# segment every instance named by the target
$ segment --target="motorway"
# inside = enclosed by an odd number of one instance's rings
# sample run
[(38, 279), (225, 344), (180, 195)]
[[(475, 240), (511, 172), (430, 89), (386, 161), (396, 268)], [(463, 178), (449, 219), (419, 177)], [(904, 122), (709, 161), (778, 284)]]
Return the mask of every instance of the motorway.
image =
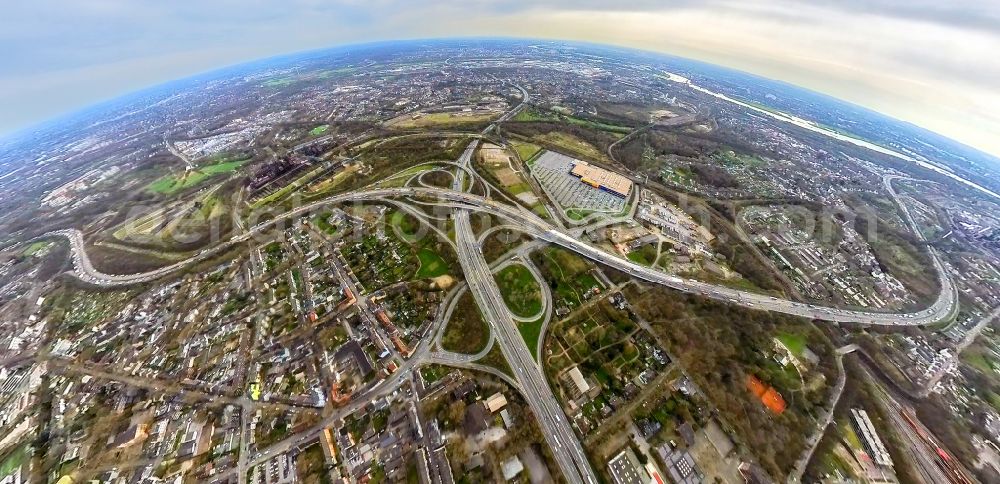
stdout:
[[(829, 321), (895, 326), (921, 325), (936, 322), (952, 314), (957, 304), (956, 291), (935, 250), (931, 248), (932, 261), (941, 282), (941, 291), (935, 303), (920, 312), (900, 314), (850, 310), (797, 302), (674, 276), (636, 264), (583, 241), (572, 232), (556, 227), (524, 208), (464, 192), (467, 173), (462, 169), (457, 171), (452, 189), (413, 187), (370, 189), (341, 194), (308, 204), (248, 228), (244, 232), (201, 252), (194, 257), (150, 272), (118, 275), (104, 274), (94, 268), (87, 254), (83, 234), (74, 228), (48, 233), (67, 238), (70, 242), (75, 275), (84, 281), (103, 286), (117, 286), (152, 281), (189, 265), (212, 257), (235, 245), (247, 242), (291, 220), (333, 204), (359, 200), (391, 200), (416, 197), (432, 198), (449, 203), (455, 208), (455, 235), (458, 257), (469, 288), (514, 374), (514, 379), (536, 417), (544, 435), (564, 475), (569, 482), (597, 483), (596, 478), (581, 445), (532, 355), (532, 351), (525, 345), (497, 286), (490, 267), (485, 260), (469, 219), (470, 211), (490, 213), (500, 217), (541, 241), (553, 243), (639, 279), (742, 306)], [(337, 410), (312, 428), (253, 455), (240, 467), (256, 465), (316, 437), (322, 428), (365, 405), (373, 399), (391, 393), (421, 364), (438, 358), (445, 359), (448, 355), (431, 353), (429, 344), (420, 344), (414, 355), (396, 372), (374, 387), (361, 392), (348, 406)], [(478, 141), (471, 143), (456, 163), (461, 168), (467, 167)], [(891, 183), (896, 177), (885, 177), (886, 188), (898, 200)], [(916, 226), (905, 207), (901, 210), (912, 228)]]
[(470, 222), (468, 210), (457, 210), (455, 217), (456, 238), (458, 243), (458, 257), (469, 288), (487, 323), (496, 335), (496, 340), (522, 388), (525, 398), (536, 417), (544, 435), (567, 481), (593, 484), (597, 481), (581, 445), (527, 346), (522, 343), (522, 339), (497, 286), (491, 270), (481, 252)]
[[(200, 252), (194, 257), (148, 272), (133, 274), (105, 274), (95, 268), (88, 257), (83, 234), (74, 228), (55, 231), (45, 235), (65, 237), (70, 243), (75, 276), (86, 282), (105, 287), (123, 286), (156, 280), (183, 268), (218, 255), (235, 246), (247, 242), (292, 220), (328, 206), (349, 201), (390, 201), (414, 197), (431, 198), (448, 203), (454, 208), (455, 236), (458, 257), (467, 285), (491, 330), (491, 343), (498, 344), (514, 375), (512, 385), (521, 391), (535, 416), (558, 465), (567, 481), (596, 484), (597, 480), (582, 446), (535, 360), (530, 349), (523, 342), (514, 319), (505, 303), (470, 223), (470, 211), (492, 213), (537, 240), (555, 244), (638, 279), (746, 307), (829, 321), (892, 326), (924, 325), (950, 317), (956, 309), (957, 293), (935, 249), (930, 248), (933, 264), (942, 289), (933, 305), (918, 312), (901, 314), (843, 309), (797, 302), (674, 276), (635, 263), (583, 241), (576, 232), (557, 227), (526, 209), (465, 192), (466, 176), (476, 177), (468, 168), (479, 140), (474, 140), (454, 164), (457, 168), (452, 188), (410, 187), (367, 189), (337, 195), (304, 205), (248, 228), (236, 221), (242, 232)], [(432, 351), (429, 343), (418, 344), (413, 355), (396, 372), (377, 384), (361, 391), (353, 401), (327, 415), (315, 426), (254, 454), (242, 456), (236, 474), (314, 439), (327, 426), (378, 398), (394, 392), (420, 365), (435, 362), (490, 371), (485, 367), (464, 359), (452, 361), (452, 353)], [(484, 133), (517, 113), (528, 99), (527, 91), (517, 86), (523, 93), (522, 103), (485, 128)], [(901, 177), (888, 176), (883, 180), (887, 190), (899, 202), (891, 182)], [(920, 234), (905, 206), (899, 203), (904, 217), (916, 234)], [(216, 475), (216, 481), (233, 474)]]
[[(506, 359), (523, 394), (537, 421), (558, 465), (567, 482), (594, 484), (598, 482), (580, 442), (552, 392), (540, 368), (535, 362), (532, 352), (523, 342), (516, 324), (505, 302), (493, 276), (493, 271), (482, 254), (478, 238), (472, 228), (468, 209), (456, 209), (454, 217), (457, 254), (467, 286), (491, 331), (492, 337)], [(473, 141), (458, 160), (460, 168), (467, 167), (478, 143)], [(453, 182), (453, 191), (461, 191), (465, 183), (465, 170), (457, 170)]]
[[(918, 313), (897, 314), (849, 310), (796, 302), (673, 276), (639, 265), (593, 246), (539, 218), (528, 210), (457, 190), (420, 187), (405, 187), (370, 190), (342, 194), (309, 204), (252, 227), (247, 231), (188, 260), (147, 273), (124, 275), (102, 274), (93, 267), (86, 253), (82, 233), (72, 229), (51, 233), (70, 239), (75, 271), (81, 279), (97, 284), (110, 286), (132, 284), (156, 279), (196, 261), (205, 259), (233, 245), (244, 242), (286, 221), (309, 213), (324, 206), (349, 200), (382, 200), (403, 197), (429, 197), (460, 204), (456, 211), (456, 235), (459, 259), (469, 286), (518, 382), (539, 423), (561, 469), (570, 482), (597, 482), (581, 446), (529, 350), (524, 344), (498, 289), (489, 266), (484, 259), (469, 220), (469, 210), (485, 211), (502, 217), (540, 239), (561, 246), (637, 278), (687, 292), (744, 306), (830, 321), (896, 326), (930, 324), (948, 316), (954, 311), (957, 300), (954, 287), (933, 249), (931, 253), (941, 282), (941, 292), (933, 305)], [(323, 427), (359, 408), (363, 403), (392, 391), (426, 355), (429, 345), (424, 344), (400, 370), (347, 407), (327, 417), (311, 430), (295, 436), (254, 456), (249, 465), (255, 465), (314, 438)], [(468, 164), (475, 141), (459, 160), (462, 165)], [(464, 188), (464, 171), (455, 178), (455, 188)], [(891, 178), (886, 178), (886, 186), (891, 189)]]
[[(935, 323), (952, 315), (957, 306), (957, 293), (934, 248), (929, 249), (941, 288), (936, 301), (925, 309), (910, 313), (896, 313), (842, 309), (821, 305), (798, 302), (675, 276), (634, 263), (581, 240), (570, 233), (556, 227), (527, 210), (461, 191), (438, 188), (413, 187), (364, 190), (337, 195), (302, 206), (273, 219), (253, 226), (246, 232), (201, 252), (193, 258), (148, 272), (124, 275), (103, 274), (95, 269), (87, 256), (82, 234), (76, 229), (65, 229), (46, 234), (66, 237), (71, 244), (75, 275), (86, 282), (103, 286), (127, 285), (155, 280), (188, 265), (208, 258), (235, 245), (246, 241), (289, 220), (310, 213), (327, 205), (358, 200), (380, 200), (403, 197), (428, 197), (466, 205), (468, 209), (492, 213), (522, 227), (524, 232), (626, 273), (638, 279), (746, 307), (835, 322), (891, 326), (911, 326)], [(887, 179), (886, 185), (891, 187), (891, 179)]]

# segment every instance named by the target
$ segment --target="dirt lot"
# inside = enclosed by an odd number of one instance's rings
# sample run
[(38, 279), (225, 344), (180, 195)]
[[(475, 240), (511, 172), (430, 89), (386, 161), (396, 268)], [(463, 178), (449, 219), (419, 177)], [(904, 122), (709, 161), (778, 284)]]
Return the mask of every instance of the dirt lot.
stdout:
[(491, 165), (508, 165), (510, 160), (510, 155), (502, 147), (489, 143), (484, 143), (480, 149), (480, 153), (482, 157), (482, 161), (486, 164)]
[(493, 172), (500, 183), (505, 187), (509, 187), (523, 182), (522, 178), (515, 172), (508, 167), (504, 167)]
[(487, 123), (499, 114), (492, 111), (461, 111), (459, 112), (419, 113), (415, 115), (403, 115), (386, 122), (385, 125), (393, 128), (404, 129), (425, 128), (452, 125), (465, 124)]

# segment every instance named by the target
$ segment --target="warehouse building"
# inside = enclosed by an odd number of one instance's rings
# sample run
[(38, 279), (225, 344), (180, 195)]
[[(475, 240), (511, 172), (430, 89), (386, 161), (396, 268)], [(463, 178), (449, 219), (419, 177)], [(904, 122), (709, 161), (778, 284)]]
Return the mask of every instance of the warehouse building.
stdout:
[(622, 198), (627, 197), (632, 187), (632, 181), (620, 174), (597, 167), (583, 161), (578, 160), (573, 165), (571, 169), (570, 174), (578, 178), (584, 183)]
[(893, 464), (891, 457), (877, 433), (866, 411), (862, 409), (856, 409), (852, 408), (851, 411), (855, 431), (861, 439), (864, 449), (876, 464), (892, 468)]

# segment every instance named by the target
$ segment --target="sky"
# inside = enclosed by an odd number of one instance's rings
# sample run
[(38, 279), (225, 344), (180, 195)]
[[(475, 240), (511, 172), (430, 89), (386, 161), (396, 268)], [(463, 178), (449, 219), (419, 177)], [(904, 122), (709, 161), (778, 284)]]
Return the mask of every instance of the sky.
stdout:
[(283, 0), (36, 0), (5, 2), (0, 27), (0, 136), (45, 120), (138, 89), (220, 67), (264, 57), (343, 44), (388, 39), (503, 36), (591, 41), (649, 50), (706, 61), (813, 89), (919, 125), (1000, 157), (1000, 0), (640, 0), (628, 2), (585, 0)]

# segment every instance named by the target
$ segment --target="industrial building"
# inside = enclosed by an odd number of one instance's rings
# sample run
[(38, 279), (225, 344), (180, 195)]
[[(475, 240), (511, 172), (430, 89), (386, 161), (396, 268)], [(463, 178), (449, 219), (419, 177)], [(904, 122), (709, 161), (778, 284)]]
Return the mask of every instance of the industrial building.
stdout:
[(551, 151), (546, 151), (538, 156), (531, 168), (531, 174), (536, 179), (547, 196), (563, 208), (593, 212), (620, 213), (625, 210), (627, 195), (632, 183), (623, 177), (624, 182), (603, 175), (598, 172), (586, 169), (587, 163), (575, 158)]
[(578, 178), (584, 183), (622, 198), (627, 197), (632, 187), (632, 181), (620, 174), (591, 165), (581, 160), (576, 160), (571, 169), (570, 174)]
[(608, 468), (614, 484), (646, 484), (650, 481), (650, 477), (631, 448), (627, 447), (608, 462)]
[(866, 411), (862, 409), (856, 409), (851, 409), (853, 427), (861, 440), (865, 450), (875, 463), (882, 466), (890, 467), (894, 466), (892, 460), (887, 450), (878, 435)]

